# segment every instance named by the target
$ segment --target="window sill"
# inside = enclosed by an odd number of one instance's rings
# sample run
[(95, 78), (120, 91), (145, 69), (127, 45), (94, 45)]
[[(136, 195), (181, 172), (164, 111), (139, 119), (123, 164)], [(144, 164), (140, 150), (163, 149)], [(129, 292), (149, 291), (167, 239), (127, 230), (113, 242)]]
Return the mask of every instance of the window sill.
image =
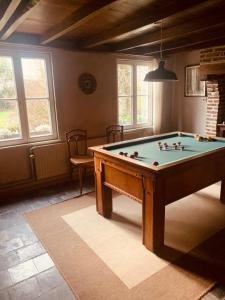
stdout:
[(131, 133), (137, 131), (148, 130), (152, 130), (153, 132), (153, 126), (151, 125), (142, 127), (126, 128), (125, 126), (124, 131), (124, 133)]
[(10, 145), (0, 146), (0, 150), (3, 149), (7, 149), (21, 147), (27, 146), (28, 147), (40, 146), (45, 145), (59, 143), (63, 141), (59, 139), (53, 139), (51, 140), (41, 141), (37, 142), (39, 141), (28, 143), (20, 143), (12, 145)]

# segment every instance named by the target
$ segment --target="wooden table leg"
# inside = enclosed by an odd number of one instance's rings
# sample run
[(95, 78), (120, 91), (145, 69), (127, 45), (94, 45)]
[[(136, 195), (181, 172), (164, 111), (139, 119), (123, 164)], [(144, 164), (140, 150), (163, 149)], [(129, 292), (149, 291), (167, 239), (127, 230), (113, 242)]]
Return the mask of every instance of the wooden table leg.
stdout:
[(220, 199), (221, 203), (225, 204), (225, 180), (224, 178), (221, 182), (221, 186)]
[(155, 253), (163, 247), (164, 243), (164, 236), (165, 216), (165, 207), (164, 203), (160, 199), (156, 199), (156, 195), (153, 191), (153, 187), (151, 182), (147, 182), (144, 199), (142, 206), (143, 230), (143, 243), (147, 249)]
[(100, 160), (95, 160), (95, 171), (96, 191), (96, 199), (97, 203), (96, 204), (98, 213), (105, 217), (105, 218), (109, 218), (111, 217), (112, 209), (112, 190), (108, 187), (104, 185), (104, 175), (102, 169)]

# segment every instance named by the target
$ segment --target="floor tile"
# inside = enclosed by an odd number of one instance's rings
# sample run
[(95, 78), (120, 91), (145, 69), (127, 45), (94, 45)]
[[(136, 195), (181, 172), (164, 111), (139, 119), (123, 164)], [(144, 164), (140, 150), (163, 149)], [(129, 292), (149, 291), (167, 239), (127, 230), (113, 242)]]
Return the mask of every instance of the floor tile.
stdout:
[(44, 253), (45, 253), (45, 249), (42, 246), (40, 242), (36, 242), (36, 243), (29, 245), (25, 247), (21, 248), (17, 250), (17, 253), (21, 261), (29, 260), (30, 259), (38, 256)]
[(53, 289), (53, 298), (51, 299), (56, 299), (61, 300), (59, 299), (71, 300), (75, 300), (76, 298), (74, 294), (72, 292), (68, 285), (66, 283), (62, 285)]
[(7, 290), (1, 290), (0, 293), (0, 300), (12, 300), (10, 298)]
[(33, 300), (48, 300), (52, 299), (57, 300), (75, 300), (77, 299), (70, 289), (66, 283), (57, 287), (46, 292), (41, 294), (41, 296), (36, 299), (36, 298)]
[(54, 265), (54, 263), (48, 254), (46, 254), (48, 253), (41, 255), (33, 259), (35, 265), (39, 272), (42, 272), (53, 267)]
[(8, 289), (8, 291), (11, 300), (30, 300), (39, 297), (41, 294), (41, 290), (38, 282), (36, 278), (34, 277), (31, 278), (23, 281), (24, 282), (19, 283)]
[(24, 246), (23, 241), (19, 238), (15, 238), (7, 241), (0, 241), (0, 252), (2, 255), (14, 250), (15, 250)]
[(0, 290), (10, 286), (12, 285), (12, 281), (10, 277), (9, 273), (6, 269), (5, 271), (0, 271)]
[(55, 267), (52, 268), (37, 275), (37, 276), (42, 292), (45, 292), (58, 286), (63, 284), (64, 282), (64, 280)]
[(10, 239), (8, 234), (7, 230), (1, 230), (0, 233), (0, 241), (5, 241)]
[(48, 200), (44, 201), (37, 200), (37, 201), (32, 202), (31, 207), (33, 208), (31, 209), (36, 209), (46, 207), (50, 205), (50, 202)]
[(25, 223), (25, 221), (22, 216), (18, 213), (14, 212), (9, 212), (5, 213), (2, 213), (0, 219), (0, 230), (3, 230), (12, 226), (23, 224)]
[(34, 264), (32, 260), (29, 260), (25, 262), (17, 265), (14, 267), (8, 269), (10, 276), (13, 282), (13, 283), (17, 283), (30, 277), (37, 274), (38, 272), (38, 271)]
[(5, 270), (12, 267), (12, 266), (16, 266), (14, 265), (21, 263), (20, 259), (16, 252), (17, 251), (12, 251), (10, 252), (5, 255), (0, 255), (0, 271)]
[(24, 223), (19, 225), (9, 227), (6, 229), (0, 232), (2, 232), (0, 239), (0, 245), (2, 241), (7, 241), (14, 238), (20, 238), (22, 241), (24, 245), (24, 246), (32, 244), (38, 241), (37, 237), (36, 236), (32, 231), (28, 224)]

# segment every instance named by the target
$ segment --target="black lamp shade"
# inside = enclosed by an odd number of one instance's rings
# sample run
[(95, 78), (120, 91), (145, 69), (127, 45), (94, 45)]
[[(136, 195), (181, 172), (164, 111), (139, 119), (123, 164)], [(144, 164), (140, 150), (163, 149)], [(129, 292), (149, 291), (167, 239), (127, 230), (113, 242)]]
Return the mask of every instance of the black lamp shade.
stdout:
[(153, 82), (173, 81), (177, 81), (178, 80), (176, 74), (172, 71), (168, 70), (164, 68), (165, 62), (162, 60), (161, 60), (157, 69), (153, 71), (148, 72), (145, 77), (144, 81)]

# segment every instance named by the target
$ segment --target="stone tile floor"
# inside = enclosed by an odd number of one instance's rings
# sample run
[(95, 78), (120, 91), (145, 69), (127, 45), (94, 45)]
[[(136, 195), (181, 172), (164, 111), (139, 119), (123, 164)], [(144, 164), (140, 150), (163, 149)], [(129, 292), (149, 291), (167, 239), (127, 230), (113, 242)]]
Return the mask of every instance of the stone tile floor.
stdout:
[[(74, 300), (75, 297), (66, 283), (56, 268), (53, 262), (23, 217), (23, 213), (37, 208), (44, 207), (75, 197), (79, 195), (79, 190), (77, 185), (73, 183), (69, 183), (61, 186), (41, 190), (25, 197), (16, 198), (15, 202), (11, 202), (7, 205), (0, 206), (0, 300)], [(218, 284), (215, 288), (203, 297), (202, 300), (212, 300), (225, 299), (225, 285)], [(93, 183), (89, 180), (84, 189), (84, 193), (89, 192), (93, 190)]]

